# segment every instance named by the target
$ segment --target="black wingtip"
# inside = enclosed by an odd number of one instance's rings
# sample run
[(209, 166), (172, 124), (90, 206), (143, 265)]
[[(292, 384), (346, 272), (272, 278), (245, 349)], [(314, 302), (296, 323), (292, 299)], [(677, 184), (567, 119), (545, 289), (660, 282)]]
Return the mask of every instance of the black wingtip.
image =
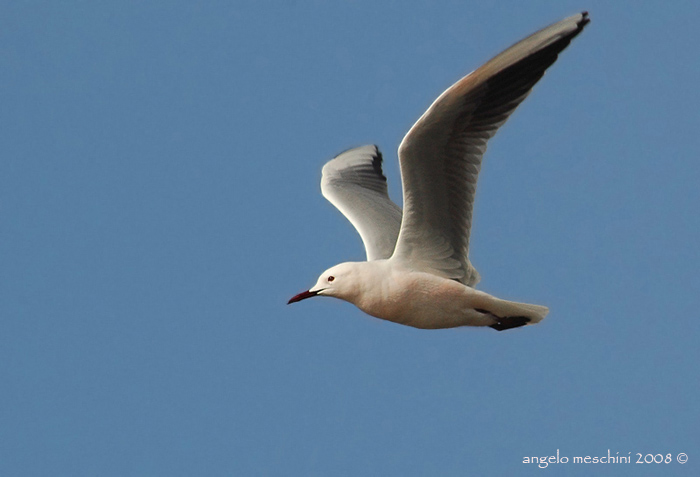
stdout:
[(382, 154), (379, 150), (378, 146), (375, 145), (375, 153), (372, 164), (374, 169), (376, 173), (380, 176), (386, 181), (386, 177), (384, 176), (382, 168), (383, 158)]

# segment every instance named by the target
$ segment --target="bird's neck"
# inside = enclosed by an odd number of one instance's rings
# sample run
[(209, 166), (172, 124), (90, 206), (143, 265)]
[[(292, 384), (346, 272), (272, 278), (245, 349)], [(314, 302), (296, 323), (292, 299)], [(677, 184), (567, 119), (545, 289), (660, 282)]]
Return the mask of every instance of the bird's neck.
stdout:
[(367, 262), (357, 262), (353, 263), (354, 270), (352, 292), (342, 298), (364, 310), (373, 307), (373, 301), (379, 300), (385, 295), (391, 270), (386, 260), (375, 260)]

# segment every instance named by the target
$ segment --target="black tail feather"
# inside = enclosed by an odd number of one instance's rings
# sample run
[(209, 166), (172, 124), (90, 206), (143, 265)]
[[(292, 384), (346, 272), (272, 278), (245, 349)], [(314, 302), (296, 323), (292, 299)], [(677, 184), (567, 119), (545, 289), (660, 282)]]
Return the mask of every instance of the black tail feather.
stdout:
[(516, 316), (514, 317), (497, 317), (498, 321), (497, 323), (489, 326), (497, 331), (501, 331), (526, 325), (532, 320), (528, 317), (522, 316)]

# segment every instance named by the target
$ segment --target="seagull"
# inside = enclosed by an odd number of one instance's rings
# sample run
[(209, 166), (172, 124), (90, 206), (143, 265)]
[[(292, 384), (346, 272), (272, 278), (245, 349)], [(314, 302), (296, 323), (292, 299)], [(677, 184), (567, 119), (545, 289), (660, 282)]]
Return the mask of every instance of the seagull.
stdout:
[(367, 261), (341, 263), (323, 272), (313, 287), (291, 298), (288, 305), (315, 296), (335, 297), (351, 303), (371, 316), (420, 329), (438, 329), (465, 326), (489, 327), (501, 331), (540, 322), (550, 310), (544, 306), (503, 300), (474, 288), (481, 277), (468, 259), (470, 233), (476, 184), (487, 142), (505, 122), (574, 37), (578, 35), (589, 21), (587, 11), (559, 21), (518, 42), (457, 82), (439, 96), (406, 134), (398, 149), (404, 205), (403, 212), (388, 196), (387, 183), (382, 171), (382, 156), (376, 145), (361, 146), (341, 153), (322, 167), (321, 193), (350, 221), (360, 235), (366, 251)]

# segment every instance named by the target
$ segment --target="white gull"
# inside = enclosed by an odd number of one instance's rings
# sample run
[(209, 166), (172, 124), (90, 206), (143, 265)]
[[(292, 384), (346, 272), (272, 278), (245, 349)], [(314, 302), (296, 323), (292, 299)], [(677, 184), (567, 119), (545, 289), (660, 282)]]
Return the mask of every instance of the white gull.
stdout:
[(343, 262), (323, 272), (314, 287), (291, 298), (289, 304), (315, 296), (330, 296), (349, 301), (371, 316), (418, 328), (431, 329), (464, 326), (488, 326), (499, 331), (540, 322), (548, 313), (548, 307), (502, 300), (474, 288), (481, 278), (468, 259), (470, 229), (477, 179), (487, 142), (528, 94), (547, 69), (589, 21), (586, 11), (560, 21), (537, 32), (512, 46), (460, 80), (440, 95), (409, 131), (399, 146), (398, 154), (402, 178), (404, 212), (388, 197), (386, 179), (381, 170), (382, 158), (377, 146), (367, 145), (346, 151), (328, 162), (323, 168), (321, 187), (323, 195), (344, 214), (358, 231), (366, 248), (367, 262)]

